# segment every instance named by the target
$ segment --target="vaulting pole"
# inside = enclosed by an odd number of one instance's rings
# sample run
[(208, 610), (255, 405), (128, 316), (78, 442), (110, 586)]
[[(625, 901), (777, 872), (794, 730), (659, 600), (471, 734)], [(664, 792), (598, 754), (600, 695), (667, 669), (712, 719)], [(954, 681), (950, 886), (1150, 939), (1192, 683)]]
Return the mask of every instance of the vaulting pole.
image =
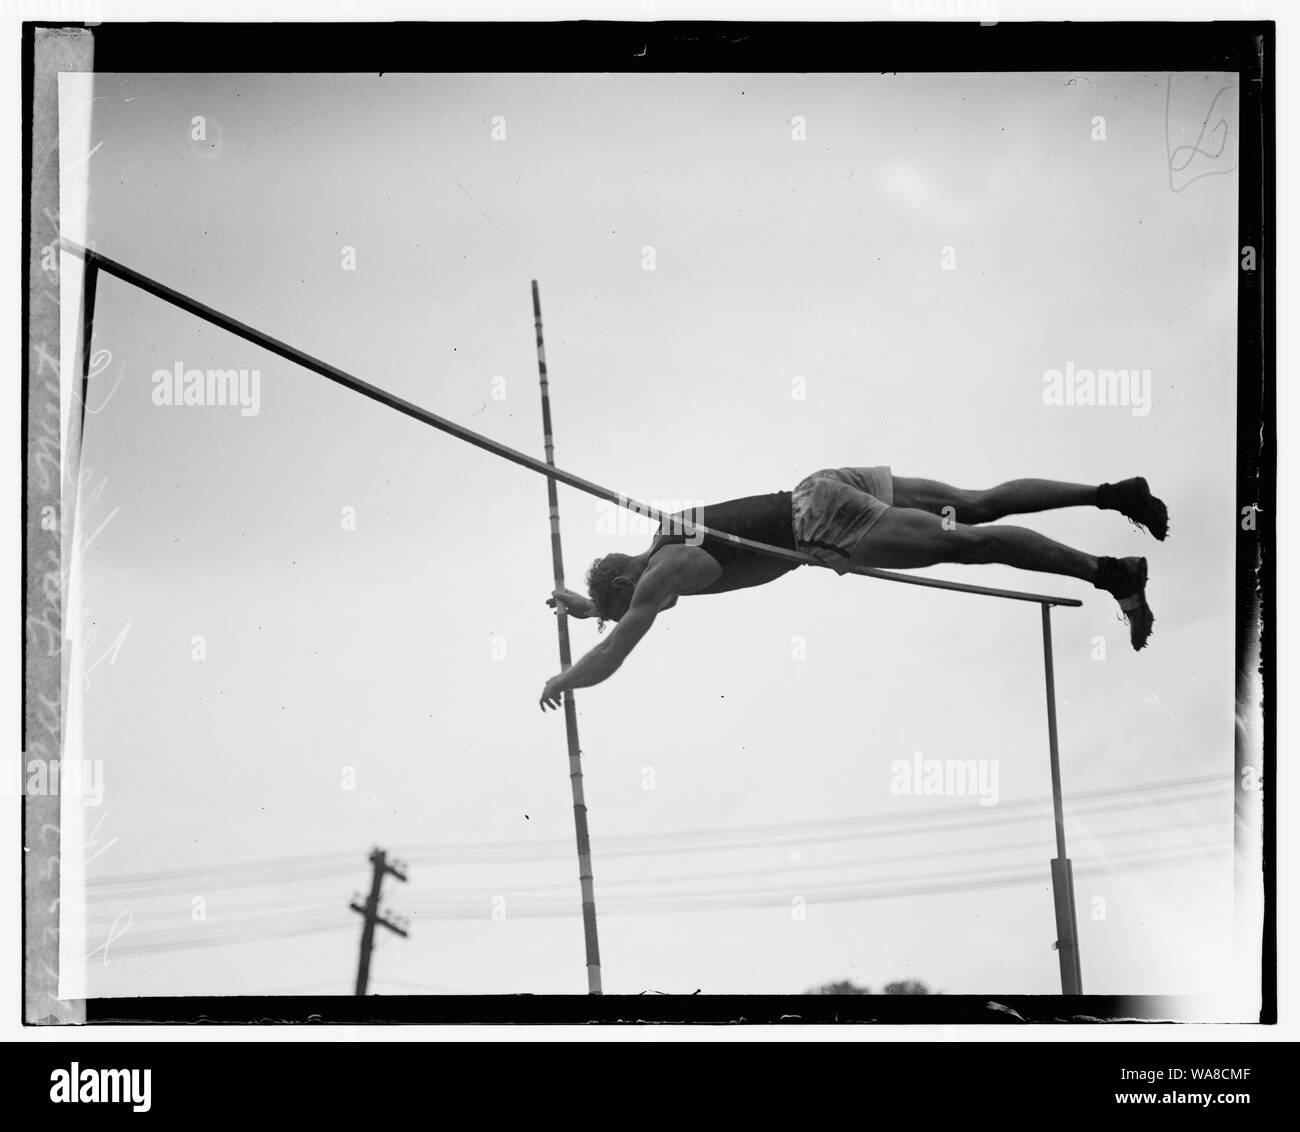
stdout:
[[(581, 892), (589, 994), (601, 994), (602, 990), (592, 864), (574, 694), (572, 690), (565, 690), (563, 698)], [(536, 336), (546, 464), (554, 469), (554, 446), (538, 284), (534, 279), (531, 284)], [(565, 589), (556, 479), (548, 475), (547, 484), (554, 582), (556, 591)], [(556, 601), (556, 615), (561, 671), (572, 664), (566, 612), (562, 602)]]

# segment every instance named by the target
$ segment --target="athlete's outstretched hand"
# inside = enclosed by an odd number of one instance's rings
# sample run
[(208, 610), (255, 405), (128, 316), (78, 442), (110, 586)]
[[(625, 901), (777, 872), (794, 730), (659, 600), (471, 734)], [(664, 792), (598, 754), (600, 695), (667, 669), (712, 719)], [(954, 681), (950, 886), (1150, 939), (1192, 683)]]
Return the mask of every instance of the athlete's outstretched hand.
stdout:
[(562, 704), (562, 696), (564, 689), (563, 674), (558, 674), (547, 681), (539, 702), (540, 708), (544, 713), (548, 708), (559, 709)]
[(587, 597), (565, 588), (552, 590), (552, 596), (548, 598), (546, 604), (552, 608), (563, 608), (568, 615), (580, 619), (590, 618), (594, 612), (591, 601)]

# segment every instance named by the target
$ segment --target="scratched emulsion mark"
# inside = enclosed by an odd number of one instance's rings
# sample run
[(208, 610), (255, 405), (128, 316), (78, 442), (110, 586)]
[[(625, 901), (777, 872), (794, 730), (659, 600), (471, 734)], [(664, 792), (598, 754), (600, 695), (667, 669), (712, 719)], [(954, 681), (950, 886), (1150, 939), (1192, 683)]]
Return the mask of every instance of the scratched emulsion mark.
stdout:
[[(46, 257), (42, 247), (49, 244), (49, 223), (58, 202), (57, 144), (58, 140), (57, 67), (68, 65), (55, 43), (38, 32), (33, 63), (31, 213), (33, 225), (28, 281), (30, 312), (26, 328), (28, 353), (25, 377), (28, 390), (25, 553), (26, 603), (24, 633), (25, 666), (23, 767), (59, 758), (61, 752), (62, 666), (61, 532), (59, 528), (61, 473), (57, 361), (45, 345), (59, 338), (57, 264)], [(23, 799), (24, 881), (24, 1018), (28, 1023), (51, 1024), (77, 1020), (75, 1011), (58, 999), (59, 967), (60, 818), (58, 797), (25, 795)]]
[[(64, 651), (71, 643), (80, 655), (74, 663), (81, 696), (88, 696), (96, 672), (114, 665), (130, 631), (129, 620), (106, 646), (99, 643), (99, 620), (91, 607), (83, 559), (118, 515), (119, 506), (100, 514), (109, 479), (76, 458), (81, 446), (70, 444), (67, 464), (60, 458), (57, 419), (60, 361), (45, 341), (34, 341), (29, 377), (34, 416), (38, 400), (45, 410), (29, 430), (29, 488), (49, 497), (29, 530), (28, 569), (40, 567), (39, 601), (30, 584), (26, 624), (28, 659), (66, 668)], [(28, 782), (49, 780), (74, 754), (64, 725), (67, 705), (59, 691), (68, 692), (68, 684), (60, 680), (49, 695), (38, 686), (28, 689), (28, 704), (36, 706), (24, 769)], [(66, 839), (60, 812), (46, 815), (42, 828), (43, 847), (51, 853), (29, 880), (48, 890), (42, 901), (46, 920), (39, 937), (42, 950), (50, 946), (58, 957), (66, 913), (85, 919), (85, 906), (72, 907), (62, 902), (63, 862), (78, 838)], [(73, 428), (81, 411), (92, 415), (103, 410), (121, 383), (121, 374), (108, 386), (109, 350), (99, 350), (91, 361), (86, 403), (73, 412)], [(58, 1000), (59, 968), (46, 957), (30, 970), (36, 979), (52, 983), (40, 995), (51, 1005), (67, 1006)], [(83, 957), (88, 962), (100, 956), (107, 967), (110, 946), (130, 929), (131, 914), (115, 921), (106, 939)], [(117, 840), (99, 845), (101, 818), (81, 847), (86, 856), (78, 875)], [(25, 791), (28, 807), (58, 806), (63, 777), (58, 788), (48, 792), (29, 787)], [(73, 488), (67, 497), (76, 513), (73, 530), (60, 496), (68, 484)], [(66, 1021), (54, 1010), (35, 1015), (40, 1021)], [(43, 555), (37, 548), (38, 538), (46, 542)]]
[[(65, 475), (61, 461), (58, 348), (51, 345), (60, 341), (59, 276), (60, 110), (70, 116), (88, 112), (85, 106), (60, 106), (60, 75), (75, 75), (93, 70), (93, 31), (75, 28), (36, 28), (33, 40), (30, 97), (31, 170), (29, 195), (30, 245), (22, 250), (28, 256), (25, 378), (27, 387), (26, 462), (25, 584), (23, 757), (26, 764), (47, 768), (62, 756), (63, 732), (64, 535), (63, 494)], [(59, 999), (60, 891), (62, 864), (62, 836), (59, 795), (25, 792), (22, 800), (24, 869), (23, 1018), (31, 1024), (65, 1024), (85, 1021), (84, 1003)]]
[[(99, 958), (101, 967), (109, 967), (112, 946), (127, 934), (133, 924), (134, 914), (130, 909), (118, 910), (106, 932), (102, 931), (102, 925), (87, 923), (86, 942), (89, 949), (85, 956), (87, 964)], [(108, 852), (119, 841), (117, 837), (104, 837), (101, 832), (108, 815), (108, 811), (102, 811), (85, 837), (83, 843), (85, 865), (88, 871), (90, 864)], [(86, 978), (86, 992), (88, 997), (99, 997), (94, 991), (94, 971), (89, 969)], [(96, 946), (89, 946), (97, 940)]]
[(1228, 174), (1237, 168), (1239, 160), (1238, 91), (1234, 81), (1226, 81), (1224, 75), (1198, 75), (1179, 72), (1170, 74), (1167, 81), (1165, 105), (1165, 141), (1170, 191), (1180, 192), (1196, 182), (1208, 177)]
[(102, 943), (90, 950), (87, 954), (87, 959), (92, 959), (98, 956), (102, 956), (102, 966), (108, 966), (110, 961), (110, 949), (112, 944), (127, 934), (133, 921), (133, 916), (130, 910), (124, 910), (117, 913)]

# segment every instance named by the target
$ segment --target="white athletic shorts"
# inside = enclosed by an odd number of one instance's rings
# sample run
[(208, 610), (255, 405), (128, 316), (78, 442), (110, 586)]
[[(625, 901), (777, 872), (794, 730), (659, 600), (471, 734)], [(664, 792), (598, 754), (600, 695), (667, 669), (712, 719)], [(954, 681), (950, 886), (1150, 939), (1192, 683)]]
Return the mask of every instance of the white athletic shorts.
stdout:
[(850, 557), (888, 508), (894, 504), (893, 477), (889, 466), (826, 469), (812, 473), (797, 485), (792, 494), (793, 526), (798, 549), (841, 574), (847, 571)]

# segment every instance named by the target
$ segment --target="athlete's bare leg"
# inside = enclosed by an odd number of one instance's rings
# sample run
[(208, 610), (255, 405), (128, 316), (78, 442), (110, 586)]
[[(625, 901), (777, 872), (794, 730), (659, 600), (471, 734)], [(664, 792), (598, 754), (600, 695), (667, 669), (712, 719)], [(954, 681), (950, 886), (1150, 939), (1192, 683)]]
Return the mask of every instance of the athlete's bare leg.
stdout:
[(1098, 486), (1030, 478), (1013, 480), (988, 489), (978, 490), (958, 488), (935, 480), (894, 476), (894, 503), (899, 507), (917, 509), (941, 516), (947, 513), (960, 523), (975, 524), (992, 522), (1009, 515), (1031, 513), (1073, 506), (1096, 506)]
[(1001, 524), (980, 526), (949, 522), (946, 518), (919, 509), (894, 506), (887, 509), (855, 551), (850, 560), (853, 566), (889, 569), (914, 569), (946, 563), (975, 564), (1004, 564), (1022, 569), (1079, 578), (1115, 597), (1129, 626), (1131, 643), (1136, 650), (1145, 647), (1155, 619), (1146, 600), (1147, 560), (1140, 557), (1100, 558), (1058, 542), (1030, 529)]
[(1168, 511), (1163, 501), (1152, 495), (1145, 479), (1137, 477), (1114, 484), (1087, 485), (1033, 478), (1017, 479), (983, 490), (962, 489), (934, 480), (895, 476), (894, 481), (894, 504), (956, 519), (959, 523), (976, 524), (992, 522), (1011, 514), (1024, 514), (1075, 506), (1091, 506), (1118, 511), (1159, 540), (1164, 540), (1168, 533)]
[(895, 505), (885, 512), (853, 556), (853, 564), (867, 567), (902, 569), (927, 567), (943, 563), (980, 564), (1003, 564), (1027, 570), (1064, 575), (1091, 582), (1097, 577), (1098, 558), (1055, 541), (1031, 529), (1007, 525), (976, 526), (959, 522), (951, 525), (938, 515), (916, 508)]

